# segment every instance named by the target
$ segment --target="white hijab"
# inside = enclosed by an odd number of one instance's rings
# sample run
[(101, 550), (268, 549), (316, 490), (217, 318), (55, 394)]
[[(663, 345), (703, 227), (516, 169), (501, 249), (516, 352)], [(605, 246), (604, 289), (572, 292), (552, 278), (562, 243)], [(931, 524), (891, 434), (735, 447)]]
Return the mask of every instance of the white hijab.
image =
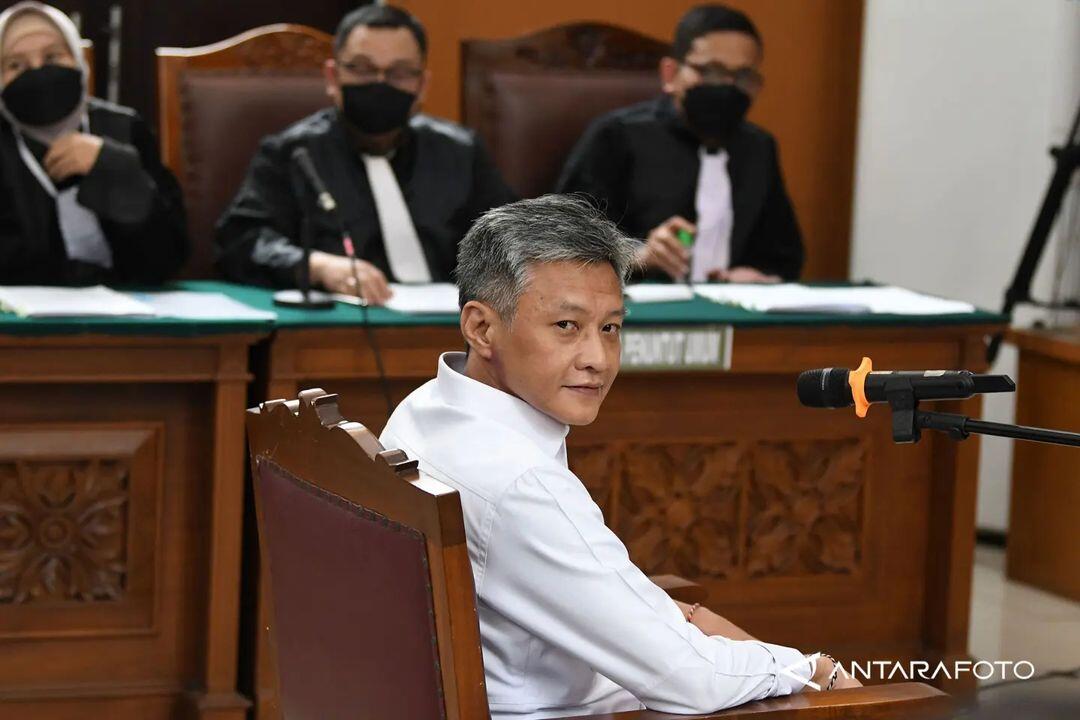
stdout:
[(31, 0), (18, 3), (0, 14), (0, 56), (3, 51), (4, 34), (13, 19), (26, 13), (36, 13), (56, 28), (74, 57), (82, 78), (82, 96), (76, 108), (65, 118), (47, 126), (29, 126), (18, 121), (7, 109), (0, 97), (0, 112), (14, 127), (23, 160), (45, 190), (55, 198), (59, 228), (68, 258), (109, 268), (113, 265), (112, 251), (96, 215), (77, 201), (77, 186), (58, 191), (39, 163), (30, 153), (22, 138), (23, 134), (49, 146), (62, 135), (79, 130), (85, 121), (88, 96), (88, 68), (82, 53), (79, 33), (73, 22), (63, 13), (54, 7)]
[[(84, 119), (88, 97), (88, 68), (82, 51), (80, 34), (75, 25), (68, 16), (56, 8), (34, 0), (23, 0), (0, 13), (0, 56), (2, 56), (4, 36), (11, 21), (18, 16), (27, 13), (36, 13), (55, 26), (75, 60), (82, 77), (82, 97), (80, 103), (67, 117), (51, 125), (38, 127), (25, 125), (14, 118), (0, 99), (0, 113), (21, 133), (47, 145), (62, 135), (78, 130)], [(0, 80), (0, 92), (3, 88), (3, 84)]]

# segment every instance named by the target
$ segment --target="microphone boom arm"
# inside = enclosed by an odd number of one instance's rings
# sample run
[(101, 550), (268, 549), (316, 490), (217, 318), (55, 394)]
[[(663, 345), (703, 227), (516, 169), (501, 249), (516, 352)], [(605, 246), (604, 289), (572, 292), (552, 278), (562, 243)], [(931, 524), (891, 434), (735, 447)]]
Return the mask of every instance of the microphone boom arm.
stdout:
[(886, 396), (892, 412), (892, 435), (895, 443), (916, 443), (920, 440), (922, 429), (946, 432), (954, 440), (966, 440), (972, 433), (1068, 446), (1080, 447), (1080, 433), (1076, 433), (978, 420), (957, 414), (925, 411), (920, 409), (910, 380), (905, 377), (897, 377), (886, 386)]

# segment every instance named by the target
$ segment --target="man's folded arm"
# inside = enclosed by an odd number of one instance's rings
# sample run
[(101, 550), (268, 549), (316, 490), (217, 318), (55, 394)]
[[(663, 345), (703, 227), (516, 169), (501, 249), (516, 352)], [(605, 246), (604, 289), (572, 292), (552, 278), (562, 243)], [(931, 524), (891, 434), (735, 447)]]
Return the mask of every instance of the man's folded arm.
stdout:
[(493, 520), (486, 566), (478, 592), (487, 605), (539, 637), (587, 663), (594, 670), (631, 692), (650, 709), (680, 713), (709, 712), (771, 696), (797, 692), (811, 675), (812, 667), (797, 650), (755, 641), (734, 641), (706, 635), (686, 621), (675, 603), (631, 562), (623, 544), (606, 525), (582, 484), (568, 471), (546, 468), (527, 471), (500, 498)]

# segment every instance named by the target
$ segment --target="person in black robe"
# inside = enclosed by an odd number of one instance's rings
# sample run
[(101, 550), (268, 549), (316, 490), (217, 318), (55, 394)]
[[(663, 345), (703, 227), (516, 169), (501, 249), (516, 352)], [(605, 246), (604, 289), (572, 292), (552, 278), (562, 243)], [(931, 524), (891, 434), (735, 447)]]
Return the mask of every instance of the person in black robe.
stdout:
[(800, 230), (783, 181), (776, 142), (768, 132), (743, 118), (763, 83), (759, 69), (764, 49), (758, 30), (743, 13), (718, 5), (704, 5), (689, 10), (677, 26), (671, 57), (662, 59), (660, 72), (664, 94), (656, 99), (610, 113), (594, 121), (573, 150), (558, 181), (558, 192), (583, 192), (593, 197), (626, 234), (646, 239), (638, 255), (650, 278), (707, 280), (762, 282), (798, 279), (804, 254)]
[[(366, 301), (378, 305), (390, 298), (389, 282), (451, 282), (459, 241), (480, 213), (514, 199), (476, 135), (461, 126), (418, 113), (431, 74), (425, 68), (426, 38), (422, 25), (410, 14), (392, 6), (369, 5), (354, 11), (341, 20), (334, 39), (334, 57), (325, 64), (326, 85), (334, 104), (263, 140), (236, 197), (217, 225), (218, 265), (227, 278), (240, 283), (284, 288), (299, 286), (303, 260), (302, 233), (307, 222), (312, 250), (308, 267), (311, 283), (332, 292), (358, 294)], [(316, 205), (317, 198), (293, 156), (296, 148), (305, 148), (338, 208), (332, 214)], [(347, 257), (343, 235), (349, 235), (357, 260), (354, 266)]]
[(92, 98), (87, 95), (87, 70), (75, 25), (58, 9), (36, 2), (21, 2), (0, 14), (0, 230), (0, 284), (83, 285), (102, 283), (123, 284), (157, 284), (176, 274), (188, 251), (185, 216), (180, 188), (172, 174), (160, 163), (156, 142), (145, 122), (132, 110)]

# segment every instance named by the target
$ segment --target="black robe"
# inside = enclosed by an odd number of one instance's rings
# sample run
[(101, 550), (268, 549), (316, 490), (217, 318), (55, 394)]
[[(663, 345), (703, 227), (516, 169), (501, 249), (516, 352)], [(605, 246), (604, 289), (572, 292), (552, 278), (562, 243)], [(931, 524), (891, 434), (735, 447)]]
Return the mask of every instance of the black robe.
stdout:
[[(338, 111), (330, 107), (307, 117), (279, 134), (265, 138), (252, 161), (241, 189), (217, 225), (218, 266), (227, 278), (240, 283), (277, 287), (295, 287), (302, 257), (301, 232), (305, 215), (311, 224), (312, 249), (343, 256), (341, 233), (333, 218), (315, 207), (315, 199), (290, 155), (296, 147), (307, 147), (317, 170), (336, 201), (340, 215), (353, 240), (356, 255), (378, 267), (393, 282), (376, 210), (359, 149)], [(434, 282), (451, 282), (459, 242), (479, 214), (514, 199), (474, 132), (449, 122), (422, 115), (413, 116), (389, 162), (403, 194)]]
[[(57, 184), (60, 190), (78, 184), (77, 201), (95, 214), (113, 254), (112, 269), (67, 258), (59, 226), (55, 199), (44, 189), (19, 154), (13, 126), (0, 118), (0, 284), (84, 285), (102, 283), (127, 284), (158, 284), (173, 276), (187, 257), (188, 245), (182, 193), (174, 176), (161, 163), (157, 143), (146, 123), (134, 111), (93, 98), (88, 105), (89, 133), (104, 138), (101, 151), (89, 174)], [(41, 163), (48, 148), (26, 136), (27, 147)]]
[[(558, 192), (585, 192), (599, 202), (607, 216), (632, 237), (645, 238), (650, 231), (675, 214), (696, 222), (695, 200), (700, 163), (698, 139), (681, 120), (670, 98), (666, 96), (615, 111), (595, 120), (573, 150), (558, 181)], [(788, 280), (798, 279), (803, 263), (803, 246), (796, 218), (784, 186), (775, 140), (767, 131), (745, 121), (724, 146), (729, 155), (728, 168), (731, 183), (734, 221), (731, 238), (730, 267), (749, 266)], [(653, 272), (649, 276), (661, 279), (661, 274)]]

